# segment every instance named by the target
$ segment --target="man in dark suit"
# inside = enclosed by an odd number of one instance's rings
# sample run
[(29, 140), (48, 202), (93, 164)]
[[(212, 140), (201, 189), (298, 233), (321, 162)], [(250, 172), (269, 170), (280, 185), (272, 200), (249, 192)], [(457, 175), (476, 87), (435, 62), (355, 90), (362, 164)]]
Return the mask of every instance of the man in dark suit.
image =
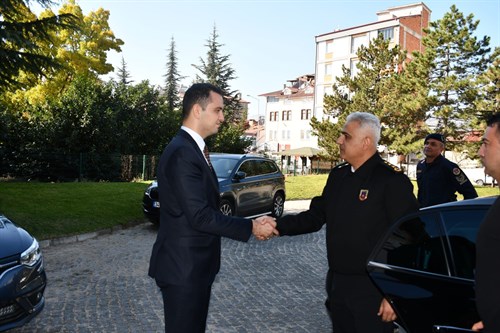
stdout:
[[(473, 326), (473, 331), (481, 331), (485, 333), (496, 333), (500, 332), (500, 287), (498, 282), (500, 279), (500, 264), (497, 256), (500, 252), (500, 197), (498, 197), (488, 212), (478, 231), (476, 242), (476, 301), (478, 312), (482, 320)], [(497, 112), (491, 115), (487, 121), (487, 125), (478, 154), (487, 174), (493, 177), (496, 181), (500, 182), (500, 113)]]
[(211, 167), (208, 153), (204, 156), (205, 146), (204, 139), (216, 133), (224, 120), (223, 109), (223, 92), (218, 88), (206, 82), (192, 85), (186, 92), (183, 99), (183, 120), (181, 129), (164, 150), (159, 165), (157, 174), (160, 204), (160, 225), (150, 262), (149, 275), (154, 278), (162, 293), (164, 305), (165, 325), (165, 332), (200, 333), (205, 331), (208, 310), (212, 284), (220, 268), (221, 236), (241, 241), (248, 241), (252, 233), (259, 239), (268, 239), (274, 234), (276, 224), (273, 218), (265, 217), (254, 220), (244, 218), (225, 216), (219, 210), (220, 197), (217, 178)]

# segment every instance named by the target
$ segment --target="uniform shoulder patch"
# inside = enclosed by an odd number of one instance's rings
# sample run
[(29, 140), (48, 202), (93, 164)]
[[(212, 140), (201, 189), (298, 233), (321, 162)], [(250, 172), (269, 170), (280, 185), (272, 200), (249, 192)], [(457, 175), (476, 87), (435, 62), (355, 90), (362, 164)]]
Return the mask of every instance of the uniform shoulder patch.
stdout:
[(400, 168), (393, 164), (385, 160), (383, 160), (384, 163), (383, 164), (388, 168), (394, 171), (395, 172), (401, 173), (403, 171)]

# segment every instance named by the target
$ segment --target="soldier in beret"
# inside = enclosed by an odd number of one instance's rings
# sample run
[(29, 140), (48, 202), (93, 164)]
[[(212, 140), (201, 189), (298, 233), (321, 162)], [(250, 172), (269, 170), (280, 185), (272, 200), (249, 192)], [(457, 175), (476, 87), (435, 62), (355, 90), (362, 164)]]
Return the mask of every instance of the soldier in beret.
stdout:
[(418, 163), (417, 168), (418, 200), (421, 207), (424, 207), (457, 200), (456, 192), (462, 194), (465, 199), (470, 199), (478, 197), (477, 192), (468, 178), (458, 165), (450, 161), (443, 156), (445, 145), (445, 140), (442, 134), (437, 133), (433, 133), (426, 136), (424, 143), (424, 148), (423, 152), (426, 157)]

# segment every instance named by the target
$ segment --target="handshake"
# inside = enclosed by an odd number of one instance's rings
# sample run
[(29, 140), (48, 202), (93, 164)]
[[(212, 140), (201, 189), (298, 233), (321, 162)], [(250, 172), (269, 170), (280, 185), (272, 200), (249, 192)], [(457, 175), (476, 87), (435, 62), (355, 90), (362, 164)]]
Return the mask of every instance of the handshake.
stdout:
[(279, 232), (276, 228), (277, 224), (274, 217), (269, 216), (262, 216), (252, 220), (253, 224), (252, 232), (255, 237), (259, 240), (268, 240), (275, 236), (279, 236)]

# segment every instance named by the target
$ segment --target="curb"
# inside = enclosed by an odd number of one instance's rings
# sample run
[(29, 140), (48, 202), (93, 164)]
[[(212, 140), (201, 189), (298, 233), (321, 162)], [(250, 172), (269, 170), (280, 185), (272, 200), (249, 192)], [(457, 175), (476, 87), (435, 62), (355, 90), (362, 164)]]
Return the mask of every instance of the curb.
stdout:
[[(92, 232), (69, 236), (67, 236), (42, 240), (38, 242), (41, 248), (46, 248), (54, 246), (70, 244), (80, 242), (99, 237), (105, 235), (109, 235), (116, 232), (143, 224), (151, 224), (150, 222), (144, 221), (136, 221), (123, 225), (119, 225), (104, 229)], [(289, 202), (285, 201), (286, 206), (294, 205), (293, 202), (298, 203), (299, 208), (286, 207), (290, 214), (295, 214), (299, 212), (308, 208), (310, 200), (290, 200)]]
[(48, 247), (62, 245), (85, 241), (85, 240), (92, 239), (104, 235), (109, 235), (116, 232), (143, 224), (147, 224), (151, 222), (139, 221), (135, 221), (137, 222), (132, 222), (125, 225), (119, 225), (108, 228), (86, 233), (70, 236), (66, 236), (57, 238), (45, 239), (38, 242), (41, 248), (46, 248)]

